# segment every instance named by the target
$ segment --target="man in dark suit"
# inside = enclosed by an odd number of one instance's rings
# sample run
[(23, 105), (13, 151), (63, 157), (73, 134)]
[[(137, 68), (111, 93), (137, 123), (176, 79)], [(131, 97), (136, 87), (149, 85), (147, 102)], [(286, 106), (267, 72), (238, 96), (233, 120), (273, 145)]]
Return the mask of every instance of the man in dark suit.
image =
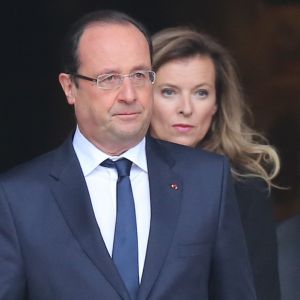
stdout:
[[(255, 296), (242, 228), (230, 178), (228, 162), (224, 157), (145, 137), (150, 120), (152, 104), (152, 86), (156, 76), (151, 70), (151, 41), (142, 26), (124, 14), (112, 11), (98, 11), (83, 17), (72, 28), (66, 40), (64, 73), (58, 75), (69, 104), (74, 106), (78, 127), (61, 147), (2, 175), (0, 179), (0, 300), (48, 300), (117, 299), (182, 300), (186, 299), (253, 300)], [(118, 161), (132, 162), (130, 175), (120, 175)], [(122, 194), (124, 202), (131, 198), (134, 204), (124, 216), (119, 200)], [(133, 227), (120, 238), (128, 224)], [(126, 188), (120, 186), (126, 177)]]

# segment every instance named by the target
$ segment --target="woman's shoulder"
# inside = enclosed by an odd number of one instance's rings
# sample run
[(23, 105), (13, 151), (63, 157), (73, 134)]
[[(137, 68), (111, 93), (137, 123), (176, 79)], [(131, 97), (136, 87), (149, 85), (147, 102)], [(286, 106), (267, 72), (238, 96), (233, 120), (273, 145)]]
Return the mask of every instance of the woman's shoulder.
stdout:
[(242, 176), (237, 179), (236, 179), (234, 183), (237, 191), (241, 193), (245, 192), (249, 193), (248, 192), (256, 194), (261, 194), (265, 196), (269, 195), (269, 191), (267, 183), (261, 178), (259, 177), (242, 177)]
[(187, 155), (194, 157), (196, 157), (200, 155), (205, 157), (205, 158), (214, 160), (215, 159), (224, 159), (224, 155), (219, 154), (199, 148), (195, 148), (180, 144), (164, 140), (160, 140), (152, 137), (148, 135), (147, 138), (147, 144), (151, 146), (152, 148), (154, 147), (164, 151), (165, 152), (169, 155), (173, 153), (173, 154), (186, 156)]
[(272, 197), (267, 184), (262, 178), (244, 178), (237, 180), (235, 180), (234, 184), (236, 193), (237, 201), (242, 215), (246, 216), (253, 215), (261, 215), (270, 214), (272, 210)]

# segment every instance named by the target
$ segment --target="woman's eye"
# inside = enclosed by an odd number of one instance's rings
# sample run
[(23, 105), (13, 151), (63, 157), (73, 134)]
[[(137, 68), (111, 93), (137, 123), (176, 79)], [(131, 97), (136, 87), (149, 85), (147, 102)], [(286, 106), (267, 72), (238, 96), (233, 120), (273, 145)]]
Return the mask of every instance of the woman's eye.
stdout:
[(161, 90), (161, 94), (164, 96), (169, 97), (167, 96), (171, 96), (175, 94), (175, 91), (173, 89), (169, 88), (165, 88)]
[(195, 94), (196, 94), (196, 96), (203, 98), (208, 96), (208, 91), (204, 89), (199, 89), (201, 90), (197, 90)]

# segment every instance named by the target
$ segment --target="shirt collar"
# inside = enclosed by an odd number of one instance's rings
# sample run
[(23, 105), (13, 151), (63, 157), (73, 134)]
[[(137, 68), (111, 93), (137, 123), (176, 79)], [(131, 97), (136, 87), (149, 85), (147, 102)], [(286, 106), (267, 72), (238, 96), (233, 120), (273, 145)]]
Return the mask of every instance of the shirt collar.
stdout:
[(101, 163), (108, 158), (117, 159), (123, 157), (128, 159), (133, 162), (133, 166), (135, 165), (141, 169), (146, 172), (148, 171), (147, 167), (147, 163), (145, 149), (145, 136), (135, 147), (131, 148), (117, 157), (112, 157), (108, 155), (99, 149), (86, 138), (82, 134), (77, 126), (74, 136), (73, 141), (73, 146), (76, 154), (80, 163), (84, 176), (86, 176), (96, 169), (99, 165)]

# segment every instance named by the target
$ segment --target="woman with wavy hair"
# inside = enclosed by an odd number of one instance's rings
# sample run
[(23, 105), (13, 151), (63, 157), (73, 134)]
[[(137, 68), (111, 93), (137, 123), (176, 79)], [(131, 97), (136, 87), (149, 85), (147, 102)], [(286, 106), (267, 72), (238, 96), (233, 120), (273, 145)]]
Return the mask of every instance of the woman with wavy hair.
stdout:
[(150, 128), (150, 134), (157, 138), (196, 148), (200, 148), (227, 156), (231, 162), (237, 198), (249, 253), (258, 300), (273, 300), (280, 299), (279, 282), (277, 264), (277, 249), (275, 224), (272, 213), (272, 204), (269, 195), (273, 185), (272, 181), (279, 171), (279, 159), (275, 150), (269, 145), (264, 137), (247, 125), (246, 118), (249, 112), (243, 97), (234, 62), (227, 50), (210, 36), (185, 27), (175, 27), (160, 31), (153, 36), (154, 55), (153, 60), (153, 68), (157, 74), (157, 78), (154, 88), (154, 100), (153, 115)]

